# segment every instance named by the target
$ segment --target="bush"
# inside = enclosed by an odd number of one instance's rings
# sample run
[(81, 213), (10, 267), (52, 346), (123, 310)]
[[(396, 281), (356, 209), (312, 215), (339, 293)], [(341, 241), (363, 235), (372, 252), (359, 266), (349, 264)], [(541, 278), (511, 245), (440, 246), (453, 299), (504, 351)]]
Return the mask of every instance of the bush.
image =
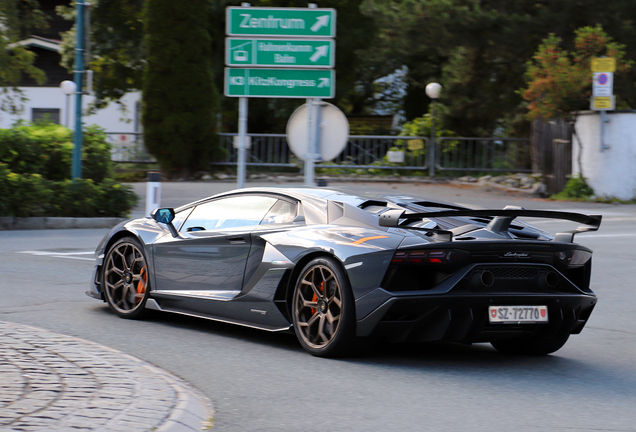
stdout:
[(5, 164), (0, 164), (0, 215), (21, 217), (36, 216), (42, 216), (46, 214), (47, 210), (47, 204), (51, 198), (51, 191), (46, 180), (39, 174), (17, 174), (10, 171)]
[(77, 179), (74, 183), (70, 180), (56, 181), (49, 181), (44, 179), (38, 174), (16, 174), (7, 169), (5, 164), (0, 164), (0, 216), (27, 217), (41, 216), (56, 217), (125, 217), (137, 203), (139, 198), (129, 187), (120, 184), (111, 179), (106, 179), (101, 183), (96, 183), (89, 179)]
[(576, 200), (587, 199), (594, 195), (594, 191), (587, 183), (584, 177), (579, 174), (578, 176), (571, 176), (568, 181), (563, 191), (559, 192), (560, 193), (554, 195), (553, 198), (558, 199), (572, 199)]
[(83, 178), (91, 179), (98, 183), (102, 183), (105, 179), (113, 177), (113, 164), (111, 158), (111, 145), (108, 141), (104, 130), (96, 125), (92, 125), (85, 128), (84, 132), (82, 153), (83, 155)]
[(135, 207), (139, 199), (130, 186), (123, 185), (112, 179), (106, 179), (101, 185), (101, 201), (100, 212), (103, 217), (116, 217), (127, 214), (130, 210)]
[(42, 123), (32, 124), (23, 122), (10, 129), (0, 130), (0, 216), (28, 217), (37, 216), (112, 217), (126, 217), (132, 208), (137, 204), (138, 198), (129, 187), (123, 186), (112, 179), (113, 171), (110, 155), (111, 149), (103, 129), (93, 125), (84, 129), (83, 156), (83, 178), (70, 181), (73, 148), (72, 132), (67, 128), (51, 123)]
[[(10, 170), (18, 174), (38, 173), (48, 180), (60, 181), (70, 179), (74, 146), (73, 141), (72, 131), (60, 125), (42, 122), (36, 123), (21, 122), (11, 129), (0, 130), (0, 162), (7, 164)], [(106, 140), (106, 136), (103, 129), (94, 125), (85, 128), (83, 139), (82, 152), (83, 178), (91, 179), (98, 183), (112, 176), (111, 146)]]

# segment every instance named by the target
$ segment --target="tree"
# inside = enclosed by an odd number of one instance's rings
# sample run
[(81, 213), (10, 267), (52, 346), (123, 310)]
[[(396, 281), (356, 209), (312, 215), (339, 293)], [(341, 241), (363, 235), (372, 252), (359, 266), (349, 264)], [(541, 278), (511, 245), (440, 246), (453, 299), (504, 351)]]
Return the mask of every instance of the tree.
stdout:
[[(625, 74), (632, 69), (634, 62), (625, 58), (625, 46), (615, 42), (607, 34), (600, 25), (593, 27), (584, 27), (575, 31), (574, 48), (572, 52), (562, 48), (562, 39), (551, 33), (539, 47), (532, 61), (528, 62), (525, 77), (527, 81), (527, 87), (519, 91), (528, 103), (527, 119), (538, 119), (574, 118), (573, 134), (578, 136), (579, 149), (578, 156), (579, 171), (584, 183), (581, 157), (583, 148), (580, 137), (576, 132), (576, 111), (589, 109), (589, 101), (592, 94), (592, 79), (591, 62), (592, 58), (605, 56), (617, 59), (617, 75)], [(618, 106), (628, 106), (620, 95), (625, 93), (629, 94), (628, 81), (618, 81), (615, 92)]]
[[(584, 27), (575, 31), (574, 50), (568, 51), (562, 47), (562, 39), (551, 33), (539, 47), (531, 62), (528, 62), (525, 76), (528, 86), (520, 91), (525, 100), (529, 102), (527, 117), (532, 120), (536, 118), (551, 119), (561, 117), (570, 117), (574, 111), (589, 109), (589, 100), (592, 93), (592, 83), (591, 60), (595, 57), (608, 57), (615, 58), (617, 62), (616, 76), (626, 73), (632, 69), (634, 62), (625, 58), (625, 45), (614, 42), (599, 24), (595, 27)], [(615, 91), (618, 106), (627, 104), (621, 97), (626, 82), (620, 82)]]
[[(562, 38), (566, 48), (572, 48), (575, 29), (598, 23), (610, 29), (615, 40), (627, 46), (626, 59), (636, 59), (636, 9), (627, 2), (599, 2), (592, 0), (556, 0), (550, 1), (518, 0), (366, 0), (361, 4), (364, 14), (374, 19), (375, 26), (380, 29), (379, 44), (374, 44), (369, 51), (369, 56), (408, 67), (404, 105), (407, 119), (415, 118), (426, 112), (429, 101), (424, 92), (425, 85), (435, 80), (445, 87), (440, 100), (450, 109), (444, 118), (445, 126), (465, 136), (492, 134), (503, 129), (527, 128), (523, 100), (517, 90), (523, 86), (526, 64), (532, 57), (542, 40), (550, 33)], [(623, 78), (631, 84), (624, 95), (624, 101), (630, 106), (636, 106), (636, 87), (632, 76)]]
[(45, 82), (45, 75), (43, 71), (34, 66), (35, 55), (26, 48), (17, 44), (17, 42), (27, 36), (32, 28), (45, 26), (45, 21), (36, 0), (0, 0), (0, 111), (16, 114), (22, 111), (24, 99), (22, 92), (17, 87), (24, 72), (39, 83)]
[(165, 172), (188, 176), (197, 170), (206, 169), (210, 158), (216, 156), (218, 145), (216, 132), (218, 98), (212, 70), (211, 41), (208, 25), (211, 0), (190, 0), (186, 2), (176, 2), (172, 0), (148, 0), (145, 6), (145, 27), (146, 67), (143, 82), (143, 110), (144, 142), (149, 152), (155, 156)]
[[(144, 26), (143, 12), (145, 0), (92, 0), (90, 8), (90, 28), (86, 29), (90, 36), (90, 58), (85, 58), (86, 67), (94, 72), (94, 81), (95, 101), (89, 109), (92, 110), (105, 107), (110, 102), (121, 103), (120, 99), (128, 92), (142, 89), (145, 55), (143, 46)], [(73, 70), (76, 35), (75, 26), (63, 35), (62, 54), (62, 63), (69, 71)], [(70, 6), (60, 6), (56, 8), (58, 14), (69, 20), (75, 20), (76, 11), (73, 0)], [(122, 104), (122, 109), (128, 109)]]

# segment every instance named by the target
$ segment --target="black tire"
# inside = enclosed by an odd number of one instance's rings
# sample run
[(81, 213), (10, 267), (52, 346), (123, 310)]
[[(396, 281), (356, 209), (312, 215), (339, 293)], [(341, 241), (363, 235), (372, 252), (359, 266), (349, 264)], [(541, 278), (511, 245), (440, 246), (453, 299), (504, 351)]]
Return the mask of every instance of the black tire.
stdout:
[(548, 338), (543, 338), (515, 339), (495, 341), (491, 342), (491, 345), (500, 352), (515, 355), (546, 355), (557, 351), (566, 343), (569, 337), (569, 333), (567, 333)]
[(140, 319), (146, 314), (145, 305), (150, 292), (147, 262), (141, 243), (134, 237), (124, 237), (113, 244), (106, 254), (102, 269), (102, 278), (104, 294), (110, 308), (120, 317), (130, 319)]
[(292, 306), (293, 324), (296, 335), (302, 347), (312, 355), (320, 357), (341, 357), (351, 354), (353, 343), (355, 339), (355, 307), (352, 293), (348, 279), (339, 263), (332, 258), (326, 257), (321, 257), (313, 260), (304, 267), (296, 283), (292, 300)]

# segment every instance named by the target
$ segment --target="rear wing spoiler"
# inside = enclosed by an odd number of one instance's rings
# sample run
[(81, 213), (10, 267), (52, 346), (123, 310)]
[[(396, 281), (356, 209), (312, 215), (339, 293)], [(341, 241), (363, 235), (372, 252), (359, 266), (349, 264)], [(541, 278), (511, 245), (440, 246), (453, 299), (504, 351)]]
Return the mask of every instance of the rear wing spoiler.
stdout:
[(566, 220), (583, 224), (574, 230), (561, 233), (557, 233), (553, 241), (572, 243), (574, 235), (579, 233), (599, 230), (602, 215), (587, 215), (570, 212), (535, 210), (528, 210), (509, 206), (502, 210), (449, 210), (421, 213), (409, 213), (405, 210), (399, 209), (391, 209), (381, 214), (379, 222), (382, 227), (397, 227), (431, 232), (441, 241), (451, 241), (453, 233), (449, 231), (405, 226), (399, 224), (401, 220), (420, 220), (424, 218), (457, 217), (475, 217), (492, 218), (491, 222), (483, 229), (505, 237), (510, 237), (508, 230), (512, 221), (518, 217), (526, 217), (552, 219)]

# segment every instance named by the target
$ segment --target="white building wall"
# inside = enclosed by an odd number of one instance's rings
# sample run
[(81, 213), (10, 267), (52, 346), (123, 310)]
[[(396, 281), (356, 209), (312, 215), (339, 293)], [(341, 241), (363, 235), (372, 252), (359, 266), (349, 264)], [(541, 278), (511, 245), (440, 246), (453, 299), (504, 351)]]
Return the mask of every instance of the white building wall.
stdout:
[[(18, 119), (32, 121), (32, 108), (60, 109), (60, 123), (73, 129), (75, 125), (75, 95), (70, 95), (68, 114), (67, 118), (67, 97), (59, 87), (50, 88), (46, 87), (20, 87), (27, 99), (21, 114), (17, 116), (0, 112), (0, 128), (10, 128)], [(125, 95), (122, 99), (128, 112), (123, 112), (118, 104), (112, 103), (105, 108), (90, 116), (84, 115), (82, 120), (85, 125), (96, 124), (104, 128), (106, 132), (117, 132), (124, 133), (139, 132), (141, 120), (138, 116), (136, 105), (141, 99), (141, 92), (132, 92)], [(85, 111), (89, 105), (96, 100), (94, 96), (83, 95), (82, 102)]]
[(625, 200), (636, 198), (636, 113), (607, 113), (609, 122), (605, 123), (605, 142), (610, 148), (601, 151), (601, 117), (600, 112), (581, 112), (577, 118), (576, 125), (576, 134), (573, 144), (573, 174), (578, 175), (581, 171), (578, 160), (580, 151), (578, 137), (582, 143), (581, 163), (583, 175), (597, 196), (613, 197)]

